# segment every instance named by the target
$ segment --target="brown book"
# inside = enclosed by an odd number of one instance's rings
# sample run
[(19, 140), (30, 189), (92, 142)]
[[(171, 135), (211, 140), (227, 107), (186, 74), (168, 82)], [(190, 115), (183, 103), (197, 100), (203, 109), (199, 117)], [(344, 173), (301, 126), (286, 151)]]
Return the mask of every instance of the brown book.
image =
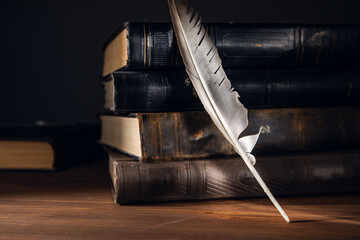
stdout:
[[(104, 115), (100, 116), (102, 126), (101, 143), (117, 149), (142, 161), (153, 160), (171, 160), (191, 158), (202, 158), (232, 156), (237, 155), (232, 147), (215, 126), (206, 112), (149, 113), (136, 113), (129, 116), (118, 116)], [(256, 133), (262, 125), (264, 129), (254, 150), (254, 154), (285, 153), (311, 151), (321, 151), (335, 149), (349, 149), (358, 147), (360, 143), (360, 107), (333, 107), (329, 108), (297, 108), (259, 109), (249, 110), (249, 127), (243, 134)]]
[[(109, 171), (112, 182), (114, 203), (127, 204), (147, 202), (191, 200), (256, 197), (262, 197), (266, 195), (241, 158), (222, 158), (163, 162), (141, 163), (134, 161), (130, 158), (115, 152), (108, 150), (109, 158)], [(276, 196), (283, 196), (313, 194), (360, 192), (360, 150), (353, 151), (335, 151), (259, 156), (255, 167), (271, 191)]]

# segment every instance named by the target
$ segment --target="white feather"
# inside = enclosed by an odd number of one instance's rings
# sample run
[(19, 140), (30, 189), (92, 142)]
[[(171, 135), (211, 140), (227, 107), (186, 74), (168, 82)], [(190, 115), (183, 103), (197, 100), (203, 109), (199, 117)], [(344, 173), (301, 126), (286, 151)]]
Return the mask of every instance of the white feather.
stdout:
[(238, 93), (231, 88), (231, 83), (227, 77), (222, 65), (217, 49), (201, 22), (200, 16), (186, 1), (180, 0), (168, 0), (172, 20), (180, 51), (188, 74), (205, 109), (221, 132), (243, 159), (261, 186), (285, 219), (289, 222), (288, 218), (259, 175), (253, 166), (255, 162), (254, 156), (250, 154), (256, 143), (260, 133), (244, 137), (239, 139), (240, 134), (247, 128), (248, 124), (247, 109), (240, 103)]

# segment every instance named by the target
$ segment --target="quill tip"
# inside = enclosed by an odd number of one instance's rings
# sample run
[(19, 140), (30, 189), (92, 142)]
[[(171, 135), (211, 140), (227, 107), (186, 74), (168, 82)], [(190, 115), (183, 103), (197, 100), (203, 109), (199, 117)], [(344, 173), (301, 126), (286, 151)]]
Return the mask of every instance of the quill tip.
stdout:
[(270, 191), (268, 192), (266, 192), (269, 198), (276, 208), (287, 223), (290, 223), (290, 219), (289, 218), (285, 212), (277, 201), (271, 193)]
[(290, 219), (289, 218), (282, 208), (281, 209), (281, 205), (279, 209), (278, 209), (280, 213), (287, 223), (290, 223)]
[(284, 215), (286, 216), (283, 216), (285, 220), (286, 221), (288, 222), (286, 223), (290, 223), (290, 220), (286, 214)]
[(275, 199), (274, 199), (276, 203), (276, 204), (273, 202), (275, 206), (280, 213), (281, 215), (287, 223), (290, 223), (290, 219), (289, 218), (285, 212)]
[[(265, 187), (264, 190), (267, 195), (268, 196), (270, 200), (276, 208), (287, 223), (290, 223), (290, 219), (289, 218), (278, 202), (267, 187)], [(256, 174), (258, 173), (254, 174), (254, 175), (258, 175)], [(259, 183), (263, 181), (261, 179), (261, 181)]]

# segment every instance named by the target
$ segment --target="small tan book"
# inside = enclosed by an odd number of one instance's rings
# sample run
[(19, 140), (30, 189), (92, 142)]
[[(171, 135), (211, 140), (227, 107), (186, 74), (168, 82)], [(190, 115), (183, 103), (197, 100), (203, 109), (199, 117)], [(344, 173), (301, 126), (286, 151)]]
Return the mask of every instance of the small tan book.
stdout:
[(60, 125), (26, 126), (22, 126), (0, 127), (0, 169), (7, 169), (47, 170), (55, 170), (85, 160), (87, 155), (91, 155), (98, 147), (96, 143), (99, 135), (99, 127), (95, 125), (83, 125), (79, 124), (73, 125)]

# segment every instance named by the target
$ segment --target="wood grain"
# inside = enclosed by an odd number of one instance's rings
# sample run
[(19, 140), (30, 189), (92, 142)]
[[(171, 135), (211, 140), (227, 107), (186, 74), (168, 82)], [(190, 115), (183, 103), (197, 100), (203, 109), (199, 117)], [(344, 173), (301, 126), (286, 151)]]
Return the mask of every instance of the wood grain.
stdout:
[(332, 239), (360, 239), (360, 195), (317, 196), (296, 198), (279, 198), (279, 201), (293, 222), (288, 225), (279, 215), (268, 199), (257, 199), (184, 202), (127, 206), (113, 205), (107, 173), (107, 162), (103, 160), (91, 163), (86, 166), (81, 166), (58, 172), (0, 172), (0, 239), (180, 239)]

